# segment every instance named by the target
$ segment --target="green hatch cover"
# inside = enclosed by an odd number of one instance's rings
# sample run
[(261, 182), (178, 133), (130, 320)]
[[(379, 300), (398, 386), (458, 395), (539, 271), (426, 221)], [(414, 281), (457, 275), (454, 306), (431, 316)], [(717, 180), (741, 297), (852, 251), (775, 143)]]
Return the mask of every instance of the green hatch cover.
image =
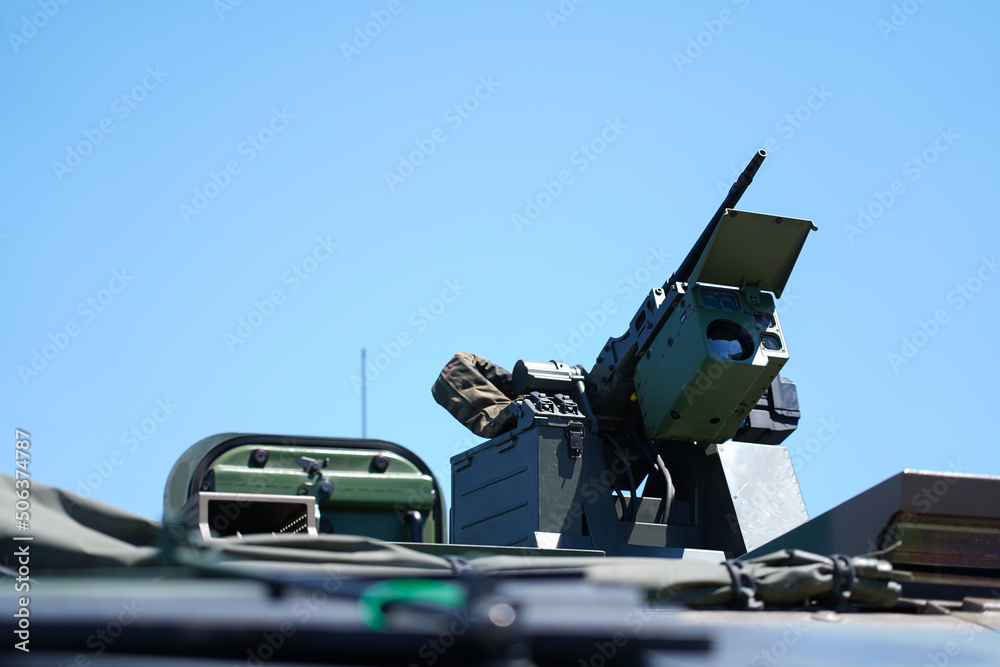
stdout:
[(817, 229), (811, 221), (728, 209), (723, 214), (715, 231), (693, 272), (689, 283), (699, 282), (738, 287), (745, 278), (748, 285), (756, 286), (760, 281), (760, 288), (780, 297), (809, 232)]
[[(169, 474), (164, 495), (164, 518), (171, 522), (198, 491), (240, 495), (247, 502), (268, 502), (267, 496), (313, 496), (320, 515), (320, 533), (326, 523), (328, 531), (396, 541), (444, 541), (445, 517), (441, 490), (430, 468), (415, 454), (398, 444), (380, 440), (228, 433), (203, 439), (183, 453)], [(227, 516), (226, 527), (213, 525), (219, 531), (227, 530), (236, 518)], [(263, 454), (263, 458), (255, 461), (256, 452)], [(264, 511), (259, 505), (254, 511)], [(265, 532), (272, 530), (267, 523)]]

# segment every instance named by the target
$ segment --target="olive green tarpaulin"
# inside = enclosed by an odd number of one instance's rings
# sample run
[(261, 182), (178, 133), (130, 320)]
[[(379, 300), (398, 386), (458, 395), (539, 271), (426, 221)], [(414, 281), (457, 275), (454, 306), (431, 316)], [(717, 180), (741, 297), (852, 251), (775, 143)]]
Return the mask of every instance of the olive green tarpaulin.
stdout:
[[(15, 492), (27, 490), (30, 520), (26, 530), (17, 530), (12, 512), (0, 524), (0, 536), (8, 545), (13, 537), (31, 537), (29, 544), (31, 569), (33, 573), (81, 568), (150, 565), (160, 551), (163, 527), (158, 523), (101, 502), (45, 484), (27, 480), (16, 480), (23, 487), (15, 488), (15, 480), (9, 475), (0, 473), (0, 506), (13, 509), (18, 498)], [(4, 565), (16, 570), (17, 566), (4, 552)]]

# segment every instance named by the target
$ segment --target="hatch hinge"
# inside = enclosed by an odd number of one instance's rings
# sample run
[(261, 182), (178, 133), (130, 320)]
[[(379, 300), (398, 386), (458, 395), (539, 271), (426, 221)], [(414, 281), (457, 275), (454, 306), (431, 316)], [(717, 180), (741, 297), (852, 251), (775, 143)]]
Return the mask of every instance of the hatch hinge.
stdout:
[(758, 281), (756, 285), (749, 285), (744, 277), (741, 281), (740, 288), (745, 294), (748, 302), (752, 305), (758, 305), (760, 302), (760, 297), (762, 286), (762, 281)]

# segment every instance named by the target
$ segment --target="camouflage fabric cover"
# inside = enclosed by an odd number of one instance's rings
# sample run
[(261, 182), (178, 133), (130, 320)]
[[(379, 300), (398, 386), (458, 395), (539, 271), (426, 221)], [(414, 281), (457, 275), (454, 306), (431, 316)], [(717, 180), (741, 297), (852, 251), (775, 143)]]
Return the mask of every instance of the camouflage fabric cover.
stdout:
[(514, 428), (517, 418), (510, 406), (513, 397), (512, 376), (509, 371), (471, 353), (460, 351), (446, 364), (432, 387), (432, 393), (436, 401), (475, 434), (488, 439)]

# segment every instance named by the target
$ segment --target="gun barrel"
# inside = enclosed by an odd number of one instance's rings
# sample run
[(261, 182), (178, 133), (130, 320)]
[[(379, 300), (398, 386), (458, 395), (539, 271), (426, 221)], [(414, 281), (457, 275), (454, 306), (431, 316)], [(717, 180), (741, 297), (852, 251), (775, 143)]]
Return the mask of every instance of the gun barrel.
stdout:
[(753, 157), (747, 166), (734, 183), (719, 208), (715, 213), (704, 230), (679, 267), (670, 277), (664, 285), (664, 289), (676, 282), (686, 282), (689, 278), (700, 257), (712, 236), (720, 218), (725, 210), (735, 206), (749, 186), (767, 154), (765, 150), (760, 149)]

